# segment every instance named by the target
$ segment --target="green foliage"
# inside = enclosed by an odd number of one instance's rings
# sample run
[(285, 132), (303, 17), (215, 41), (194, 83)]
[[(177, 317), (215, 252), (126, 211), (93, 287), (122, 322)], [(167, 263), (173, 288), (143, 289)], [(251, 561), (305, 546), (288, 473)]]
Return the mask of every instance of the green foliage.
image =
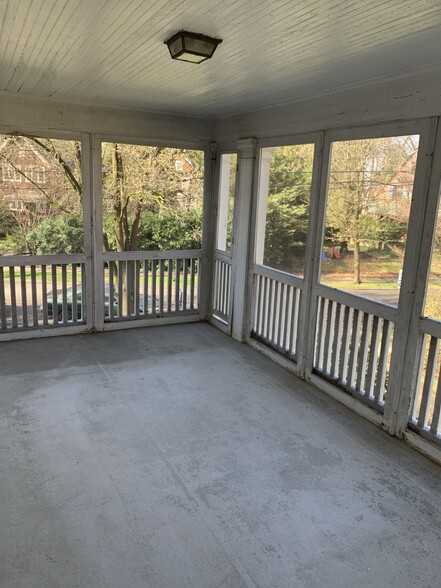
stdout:
[(0, 255), (14, 255), (28, 252), (27, 251), (26, 243), (23, 248), (18, 245), (16, 237), (16, 234), (11, 234), (0, 240)]
[(385, 217), (379, 218), (377, 230), (375, 237), (375, 240), (382, 244), (391, 243), (395, 243), (401, 240), (405, 236), (407, 229), (407, 224), (403, 222), (391, 218)]
[(48, 217), (43, 221), (27, 235), (27, 243), (32, 253), (37, 254), (70, 254), (82, 252), (84, 248), (83, 241), (83, 225), (81, 217), (72, 215), (61, 215), (63, 216)]
[(362, 276), (361, 265), (363, 258), (360, 253), (363, 247), (383, 249), (385, 244), (396, 243), (405, 237), (410, 205), (408, 194), (412, 187), (415, 162), (414, 156), (416, 145), (414, 138), (403, 136), (335, 142), (332, 147), (326, 217), (326, 237), (332, 237), (334, 242), (347, 241), (354, 253), (353, 262), (354, 283), (359, 284)]
[(272, 152), (268, 197), (266, 223), (264, 263), (288, 271), (292, 271), (295, 257), (301, 255), (304, 249), (308, 224), (308, 220), (313, 147), (309, 145), (279, 147)]
[[(165, 210), (160, 212), (151, 213), (146, 211), (142, 214), (138, 233), (139, 245), (139, 250), (162, 250), (175, 249), (179, 250), (192, 249), (200, 249), (202, 240), (202, 216), (200, 208), (199, 207), (188, 210), (184, 209), (178, 211)], [(112, 250), (116, 250), (116, 243), (111, 230), (113, 220), (110, 216), (105, 219), (105, 229), (109, 237), (109, 245)]]
[(0, 237), (4, 237), (12, 232), (14, 227), (14, 218), (10, 210), (8, 203), (0, 196)]
[(202, 234), (202, 217), (200, 209), (189, 209), (191, 210), (173, 211), (165, 211), (161, 213), (153, 215), (145, 214), (141, 221), (139, 236), (140, 250), (195, 249), (201, 248)]
[[(166, 216), (165, 210), (174, 212), (166, 222), (167, 227), (175, 216), (180, 216), (183, 211), (202, 207), (203, 170), (204, 156), (203, 152), (190, 150), (125, 144), (104, 144), (103, 153), (103, 194), (105, 210), (112, 213), (112, 223), (108, 219), (105, 224), (105, 232), (106, 248), (115, 249), (119, 251), (142, 249), (140, 230), (141, 225), (149, 215), (155, 214), (161, 217)], [(157, 241), (162, 239), (161, 231), (152, 229), (152, 239)], [(166, 241), (174, 240), (171, 234)]]
[(180, 215), (172, 211), (166, 211), (156, 215), (145, 215), (141, 222), (139, 233), (139, 241), (140, 249), (151, 250), (157, 249), (161, 250), (172, 249), (200, 249), (202, 241), (202, 220), (200, 210), (192, 209), (188, 211), (182, 211)]
[(306, 240), (306, 235), (308, 223), (308, 204), (302, 201), (302, 196), (296, 189), (289, 189), (277, 194), (269, 196), (268, 200), (265, 243), (265, 264), (286, 267), (290, 266), (293, 257), (304, 244)]
[[(311, 179), (309, 174), (312, 169), (313, 146), (309, 145), (293, 146), (279, 147), (272, 152), (271, 161), (271, 171), (269, 179), (269, 195), (274, 195), (283, 192), (289, 187), (301, 189), (307, 187), (309, 192), (310, 183)], [(305, 196), (305, 190), (302, 195)]]

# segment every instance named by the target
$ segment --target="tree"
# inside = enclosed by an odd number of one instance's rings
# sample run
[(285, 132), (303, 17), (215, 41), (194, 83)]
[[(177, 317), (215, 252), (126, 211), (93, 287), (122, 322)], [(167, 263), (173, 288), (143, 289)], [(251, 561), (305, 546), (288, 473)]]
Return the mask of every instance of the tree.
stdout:
[(84, 247), (83, 242), (84, 235), (82, 219), (78, 216), (72, 215), (63, 215), (61, 216), (49, 217), (44, 220), (36, 227), (28, 233), (27, 239), (29, 246), (34, 254), (41, 255), (58, 254), (56, 253), (72, 254), (82, 252)]
[[(104, 208), (110, 212), (111, 223), (106, 219), (105, 227), (113, 226), (113, 232), (106, 231), (104, 241), (107, 250), (114, 248), (118, 251), (131, 251), (138, 250), (140, 245), (139, 238), (142, 218), (146, 224), (149, 217), (162, 217), (170, 224), (171, 216), (175, 217), (181, 231), (185, 229), (180, 219), (184, 211), (197, 209), (200, 215), (202, 200), (203, 152), (195, 151), (114, 143), (104, 145), (103, 156), (103, 194)], [(125, 307), (128, 299), (134, 306), (134, 264), (129, 262), (121, 267), (123, 288), (122, 303), (124, 313), (130, 310)], [(128, 297), (126, 288), (130, 289)]]
[(7, 201), (6, 201), (4, 197), (0, 195), (0, 238), (4, 238), (13, 231), (14, 223), (14, 218)]
[(313, 146), (307, 144), (276, 148), (272, 153), (269, 182), (265, 234), (265, 244), (264, 263), (271, 266), (275, 266), (288, 271), (293, 271), (294, 260), (304, 248), (308, 224), (310, 192), (313, 151)]
[[(170, 211), (179, 216), (183, 211), (201, 209), (203, 169), (203, 153), (199, 151), (120, 144), (105, 144), (103, 148), (103, 199), (106, 218), (104, 240), (106, 249), (121, 251), (137, 250), (140, 222), (143, 215)], [(47, 217), (82, 216), (81, 146), (79, 142), (45, 139), (29, 136), (8, 136), (0, 151), (0, 160), (9, 166), (32, 190), (32, 202), (22, 196), (23, 186), (21, 182), (11, 183), (1, 188), (9, 190), (9, 200), (22, 200), (20, 209), (12, 213), (16, 227), (28, 232), (33, 231)], [(21, 153), (29, 149), (45, 159), (46, 176), (42, 180), (18, 162)], [(48, 221), (42, 229), (32, 235), (55, 235), (54, 231), (46, 230), (51, 225)], [(62, 227), (62, 221), (56, 225)]]
[(289, 272), (292, 268), (293, 258), (298, 250), (305, 246), (309, 207), (307, 202), (302, 202), (301, 197), (296, 189), (288, 188), (282, 192), (268, 197), (265, 240), (265, 249), (264, 264), (279, 267)]
[[(103, 197), (105, 210), (109, 210), (113, 221), (114, 240), (116, 251), (138, 250), (138, 241), (140, 221), (143, 214), (157, 214), (166, 209), (177, 213), (181, 210), (187, 210), (201, 205), (203, 173), (203, 152), (196, 151), (113, 143), (104, 145), (103, 154)], [(110, 247), (109, 233), (107, 235), (106, 247)]]
[[(0, 192), (1, 197), (8, 205), (12, 222), (11, 231), (16, 253), (35, 253), (33, 246), (28, 240), (28, 236), (44, 219), (57, 217), (61, 215), (74, 215), (81, 216), (82, 201), (81, 154), (80, 143), (71, 141), (42, 139), (29, 136), (7, 136), (0, 148), (0, 160), (3, 170)], [(56, 251), (61, 254), (66, 251)]]
[[(134, 251), (139, 250), (141, 225), (151, 228), (151, 246), (175, 246), (200, 244), (202, 209), (203, 152), (199, 151), (142, 146), (113, 143), (103, 145), (103, 199), (105, 213), (103, 237), (105, 250)], [(83, 250), (81, 152), (79, 142), (43, 139), (29, 136), (13, 136), (6, 138), (0, 149), (0, 156), (11, 175), (11, 181), (2, 187), (9, 190), (8, 196), (12, 202), (19, 202), (14, 214), (16, 232), (21, 236), (20, 253), (73, 253)], [(123, 313), (133, 310), (135, 280), (134, 264), (130, 261), (118, 267), (124, 290), (119, 294)], [(44, 163), (44, 173), (30, 168), (29, 161), (39, 157)], [(186, 236), (178, 235), (186, 230), (190, 231)], [(126, 308), (128, 301), (132, 309)]]
[[(81, 161), (81, 144), (77, 141), (70, 141), (36, 138), (38, 137), (18, 135), (7, 137), (0, 151), (0, 160), (12, 168), (29, 186), (33, 187), (40, 201), (45, 203), (48, 214), (53, 210), (68, 213), (77, 213), (81, 212), (82, 194)], [(44, 175), (35, 177), (34, 171), (16, 162), (23, 158), (26, 163), (25, 151), (31, 151), (42, 157)], [(17, 182), (15, 189), (17, 197), (21, 192), (21, 185)], [(8, 184), (8, 192), (14, 185)], [(1, 188), (5, 189), (5, 183)]]
[(179, 215), (172, 211), (168, 210), (155, 214), (150, 214), (144, 215), (141, 219), (139, 233), (139, 245), (142, 250), (181, 250), (200, 249), (202, 242), (202, 217), (201, 210), (199, 207), (188, 210), (182, 210)]
[[(332, 157), (328, 193), (327, 216), (327, 230), (334, 234), (340, 241), (348, 241), (354, 252), (353, 280), (355, 284), (361, 283), (360, 255), (360, 247), (363, 242), (374, 241), (380, 242), (387, 229), (387, 222), (394, 220), (403, 224), (403, 219), (407, 219), (411, 201), (403, 196), (404, 190), (401, 185), (396, 204), (399, 209), (399, 220), (396, 210), (390, 218), (386, 215), (392, 211), (389, 189), (395, 185), (393, 179), (408, 160), (411, 153), (415, 152), (415, 140), (411, 137), (391, 137), (387, 138), (334, 142), (332, 149)], [(411, 189), (413, 170), (412, 177), (408, 183)]]

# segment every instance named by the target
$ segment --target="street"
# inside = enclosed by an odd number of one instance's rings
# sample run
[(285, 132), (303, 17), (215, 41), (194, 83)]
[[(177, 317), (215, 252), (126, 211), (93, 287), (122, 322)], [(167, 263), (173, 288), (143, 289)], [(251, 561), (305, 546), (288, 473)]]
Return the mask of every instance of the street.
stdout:
[(372, 299), (379, 302), (392, 305), (397, 306), (400, 292), (399, 288), (391, 289), (381, 289), (378, 288), (374, 289), (360, 289), (352, 290), (346, 289), (344, 290), (354, 295)]

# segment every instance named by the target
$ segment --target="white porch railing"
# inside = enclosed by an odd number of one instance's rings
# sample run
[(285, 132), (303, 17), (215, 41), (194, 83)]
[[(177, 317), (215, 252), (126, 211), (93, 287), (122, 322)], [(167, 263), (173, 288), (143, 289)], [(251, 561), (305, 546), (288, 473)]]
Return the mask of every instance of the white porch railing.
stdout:
[(440, 345), (441, 341), (441, 322), (425, 318), (421, 320), (420, 326), (422, 339), (421, 358), (418, 373), (416, 393), (413, 402), (408, 427), (427, 439), (441, 446), (441, 381), (440, 377), (441, 363)]
[(316, 330), (316, 341), (313, 368), (313, 372), (354, 396), (380, 413), (384, 410), (385, 397), (387, 390), (394, 325), (397, 314), (396, 308), (352, 295), (347, 293), (321, 285), (318, 288), (318, 308)]
[(303, 281), (293, 275), (261, 265), (254, 265), (252, 270), (254, 285), (254, 301), (251, 319), (251, 336), (255, 339), (283, 355), (287, 356), (296, 361), (300, 302), (302, 293)]
[(103, 254), (104, 264), (104, 321), (109, 322), (157, 318), (165, 316), (199, 314), (199, 276), (201, 251), (180, 251), (112, 252)]
[(62, 327), (86, 323), (85, 308), (85, 265), (86, 259), (84, 255), (46, 255), (44, 256), (11, 256), (0, 258), (0, 334), (37, 329)]
[(232, 280), (232, 260), (229, 254), (216, 250), (214, 254), (213, 267), (212, 313), (215, 318), (229, 325), (231, 317)]

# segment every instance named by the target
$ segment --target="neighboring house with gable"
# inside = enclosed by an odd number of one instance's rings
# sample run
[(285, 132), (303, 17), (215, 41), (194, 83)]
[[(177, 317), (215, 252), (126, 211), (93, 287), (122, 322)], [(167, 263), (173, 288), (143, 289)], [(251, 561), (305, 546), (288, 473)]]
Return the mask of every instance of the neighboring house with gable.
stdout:
[(195, 166), (190, 157), (185, 156), (175, 160), (175, 171), (181, 174), (180, 189), (177, 195), (177, 197), (181, 204), (188, 206), (192, 206), (194, 198), (193, 198), (195, 191), (196, 193), (198, 184), (193, 175)]
[(11, 211), (23, 221), (29, 220), (32, 215), (37, 215), (41, 218), (47, 215), (48, 201), (45, 195), (49, 185), (53, 166), (48, 158), (38, 150), (31, 140), (25, 137), (9, 137), (0, 146), (0, 195), (8, 204)]
[(417, 148), (409, 155), (397, 171), (378, 194), (372, 209), (373, 213), (383, 217), (387, 217), (395, 220), (399, 222), (407, 222), (409, 218), (411, 204), (416, 162), (418, 151)]

